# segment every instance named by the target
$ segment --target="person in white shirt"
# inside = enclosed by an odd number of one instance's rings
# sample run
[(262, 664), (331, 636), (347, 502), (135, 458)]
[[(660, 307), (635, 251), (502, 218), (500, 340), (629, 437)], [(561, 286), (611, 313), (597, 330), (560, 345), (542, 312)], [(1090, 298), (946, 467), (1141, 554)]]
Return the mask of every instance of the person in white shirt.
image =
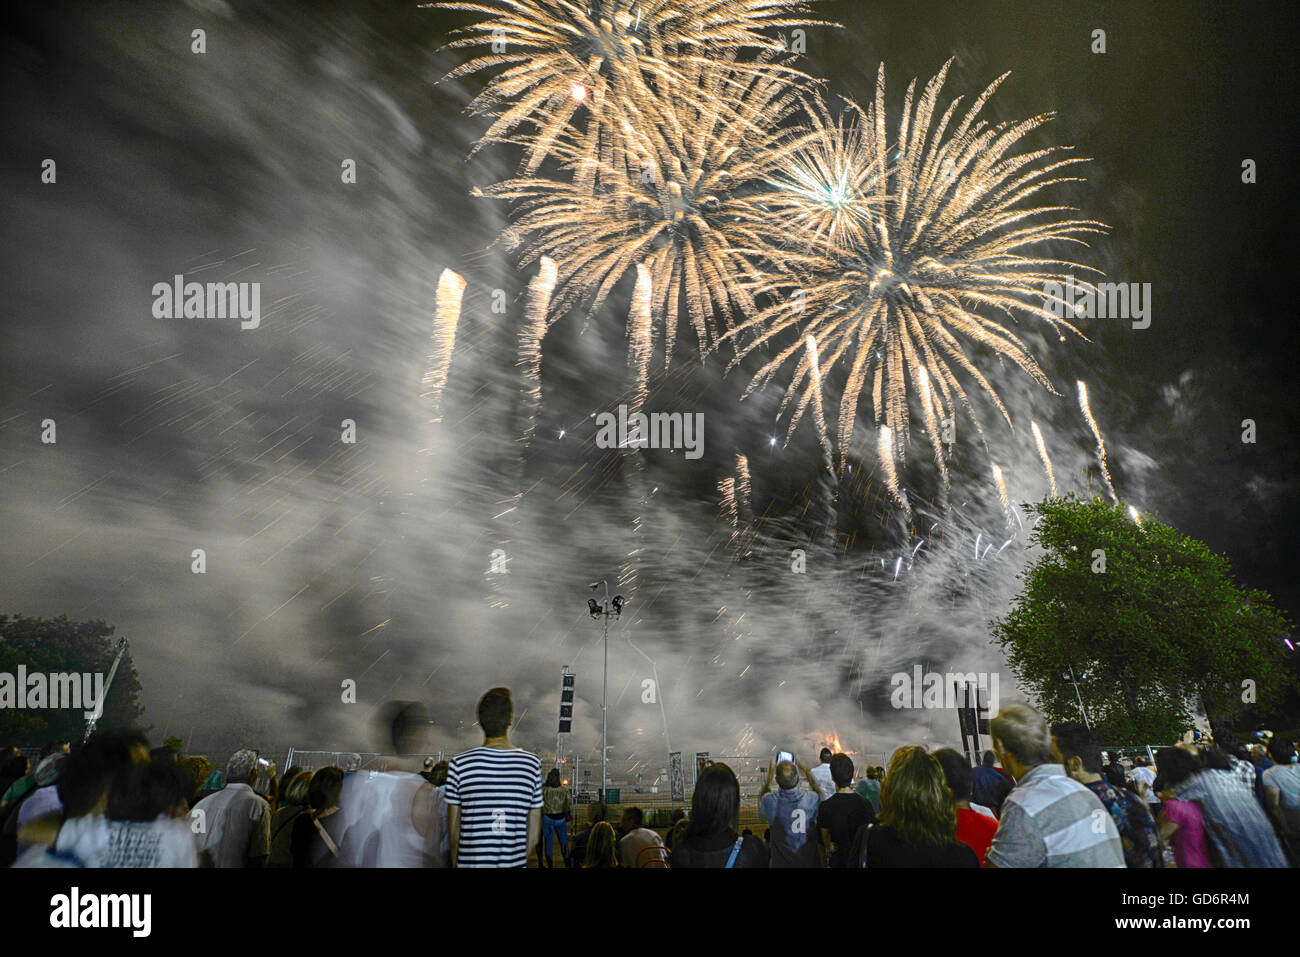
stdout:
[(338, 848), (332, 866), (371, 868), (417, 867), (448, 867), (447, 841), (448, 817), (444, 789), (434, 787), (422, 774), (431, 723), (426, 711), (419, 703), (397, 703), (392, 703), (387, 728), (394, 756), (386, 759), (384, 771), (359, 771), (347, 776), (340, 802), (339, 828), (336, 832), (327, 820), (324, 824)]
[(1148, 760), (1144, 757), (1137, 757), (1135, 761), (1135, 765), (1128, 775), (1128, 779), (1139, 785), (1139, 790), (1149, 805), (1161, 803), (1154, 787), (1156, 774), (1154, 770), (1148, 766)]
[(272, 812), (266, 800), (254, 792), (252, 785), (259, 773), (258, 754), (250, 749), (241, 749), (232, 756), (227, 764), (226, 783), (224, 789), (197, 802), (190, 813), (191, 826), (197, 837), (200, 854), (206, 865), (221, 868), (262, 867), (269, 853)]
[(97, 732), (68, 758), (57, 780), (57, 795), (62, 808), (62, 821), (52, 822), (48, 814), (28, 823), (19, 838), (31, 847), (13, 865), (20, 868), (127, 867), (191, 867), (197, 864), (196, 848), (188, 824), (174, 815), (182, 814), (188, 785), (174, 764), (150, 764), (147, 740), (139, 732), (113, 730)]
[[(624, 832), (618, 843), (620, 859), (624, 867), (631, 868), (654, 866), (662, 866), (667, 859), (667, 854), (657, 849), (665, 847), (663, 842), (655, 831), (642, 826), (643, 813), (639, 807), (630, 807), (623, 810), (620, 829)], [(646, 848), (656, 848), (648, 853)]]
[(813, 780), (816, 785), (821, 800), (825, 801), (835, 794), (836, 787), (831, 774), (830, 763), (833, 756), (829, 748), (822, 748), (819, 755), (819, 764), (811, 772)]
[(110, 868), (197, 868), (199, 863), (195, 839), (186, 817), (187, 797), (189, 782), (174, 760), (157, 760), (145, 765), (134, 765), (117, 772), (110, 785), (105, 816), (106, 826), (95, 834), (100, 840), (88, 843), (81, 848), (87, 866)]

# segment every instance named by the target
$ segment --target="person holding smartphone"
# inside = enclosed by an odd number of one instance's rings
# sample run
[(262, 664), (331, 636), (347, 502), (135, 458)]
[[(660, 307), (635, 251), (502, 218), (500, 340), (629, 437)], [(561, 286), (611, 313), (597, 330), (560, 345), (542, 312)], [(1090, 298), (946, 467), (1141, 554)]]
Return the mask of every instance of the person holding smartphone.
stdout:
[[(821, 801), (816, 782), (807, 768), (793, 759), (791, 752), (781, 752), (769, 769), (768, 777), (760, 794), (759, 813), (770, 824), (771, 867), (822, 867), (822, 861), (817, 824), (817, 814)], [(810, 787), (807, 791), (798, 788), (801, 773)], [(774, 792), (771, 787), (775, 780), (780, 789)]]

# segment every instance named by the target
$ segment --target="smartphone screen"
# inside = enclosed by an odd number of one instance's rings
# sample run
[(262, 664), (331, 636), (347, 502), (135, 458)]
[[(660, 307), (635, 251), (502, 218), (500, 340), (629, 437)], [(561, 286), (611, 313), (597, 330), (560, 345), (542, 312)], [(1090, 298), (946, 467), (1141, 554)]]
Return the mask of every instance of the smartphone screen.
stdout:
[(785, 761), (793, 762), (794, 758), (792, 752), (786, 751), (782, 751), (778, 753), (777, 758), (778, 763)]

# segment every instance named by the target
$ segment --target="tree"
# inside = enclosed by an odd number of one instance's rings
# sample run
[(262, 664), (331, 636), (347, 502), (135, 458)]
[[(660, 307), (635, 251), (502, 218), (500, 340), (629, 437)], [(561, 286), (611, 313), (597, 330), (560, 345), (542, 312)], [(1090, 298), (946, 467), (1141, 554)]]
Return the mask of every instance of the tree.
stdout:
[[(63, 616), (53, 619), (33, 618), (20, 615), (0, 615), (0, 671), (16, 677), (20, 663), (28, 674), (102, 673), (106, 679), (117, 651), (113, 627), (100, 620), (77, 622)], [(84, 709), (5, 709), (0, 710), (0, 740), (34, 746), (53, 739), (80, 741), (85, 729)], [(125, 728), (134, 724), (143, 711), (138, 701), (141, 687), (128, 650), (124, 656), (105, 701), (103, 713), (97, 724), (97, 728)]]
[[(1077, 687), (1095, 731), (1107, 743), (1173, 742), (1192, 727), (1191, 704), (1199, 697), (1212, 723), (1235, 719), (1247, 707), (1276, 708), (1295, 681), (1284, 664), (1284, 641), (1292, 626), (1265, 591), (1241, 589), (1234, 581), (1228, 560), (1201, 543), (1149, 517), (1138, 522), (1124, 507), (1067, 497), (1026, 507), (1037, 519), (1029, 540), (1046, 551), (1019, 576), (1023, 587), (1005, 618), (993, 622), (994, 641), (1002, 647), (1016, 676), (1051, 720), (1078, 720)], [(1075, 686), (1063, 678), (1071, 672), (1088, 676)]]

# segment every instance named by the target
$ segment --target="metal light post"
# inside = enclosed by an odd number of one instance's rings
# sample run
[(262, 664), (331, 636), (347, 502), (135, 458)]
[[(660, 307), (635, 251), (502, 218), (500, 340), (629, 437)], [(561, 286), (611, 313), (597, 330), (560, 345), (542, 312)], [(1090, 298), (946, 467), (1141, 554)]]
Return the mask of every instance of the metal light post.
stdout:
[(93, 710), (84, 712), (86, 724), (83, 740), (84, 744), (94, 732), (98, 720), (102, 717), (104, 706), (104, 701), (109, 691), (123, 656), (128, 646), (128, 641), (124, 636), (118, 640), (116, 655), (113, 661), (102, 690)]
[(602, 771), (600, 803), (605, 805), (607, 794), (607, 694), (608, 672), (608, 621), (611, 614), (616, 616), (620, 615), (623, 604), (623, 596), (615, 596), (611, 605), (607, 580), (601, 580), (590, 584), (590, 589), (595, 590), (604, 585), (605, 599), (603, 606), (598, 604), (595, 599), (588, 599), (588, 609), (593, 618), (599, 616), (604, 619), (604, 635), (603, 639), (604, 659), (602, 686)]
[(1085, 727), (1090, 731), (1090, 723), (1079, 691), (1078, 684), (1086, 676), (1086, 672), (1077, 677), (1073, 671), (1072, 664), (1066, 663), (1069, 670), (1067, 681), (1073, 685)]

